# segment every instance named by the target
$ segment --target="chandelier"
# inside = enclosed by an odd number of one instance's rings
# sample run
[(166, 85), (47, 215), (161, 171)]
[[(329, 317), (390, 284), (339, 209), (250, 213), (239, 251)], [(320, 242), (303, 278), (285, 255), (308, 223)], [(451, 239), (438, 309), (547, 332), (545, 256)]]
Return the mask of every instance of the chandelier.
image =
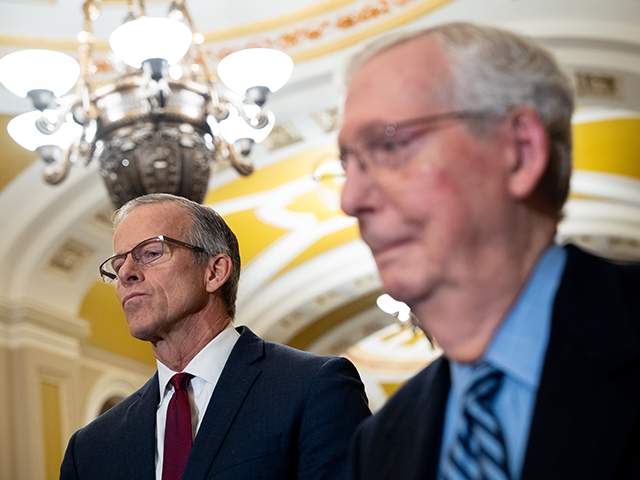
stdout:
[(117, 208), (129, 200), (146, 193), (173, 193), (201, 203), (205, 197), (212, 164), (231, 165), (242, 175), (248, 175), (254, 170), (249, 155), (253, 144), (261, 141), (270, 133), (275, 121), (274, 114), (265, 108), (267, 96), (284, 85), (293, 71), (293, 62), (285, 53), (265, 48), (251, 48), (230, 54), (219, 62), (216, 77), (208, 69), (202, 35), (195, 29), (184, 0), (171, 1), (167, 18), (146, 17), (144, 1), (128, 1), (125, 22), (112, 33), (109, 39), (111, 65), (118, 77), (100, 85), (96, 78), (97, 67), (93, 55), (93, 22), (100, 16), (100, 6), (93, 0), (86, 0), (83, 5), (84, 24), (79, 36), (79, 62), (64, 53), (47, 50), (24, 50), (11, 53), (0, 59), (0, 82), (15, 95), (31, 98), (35, 110), (15, 117), (8, 123), (8, 132), (15, 141), (25, 148), (38, 152), (44, 163), (44, 180), (51, 184), (58, 184), (66, 178), (72, 166), (97, 161), (113, 205)]

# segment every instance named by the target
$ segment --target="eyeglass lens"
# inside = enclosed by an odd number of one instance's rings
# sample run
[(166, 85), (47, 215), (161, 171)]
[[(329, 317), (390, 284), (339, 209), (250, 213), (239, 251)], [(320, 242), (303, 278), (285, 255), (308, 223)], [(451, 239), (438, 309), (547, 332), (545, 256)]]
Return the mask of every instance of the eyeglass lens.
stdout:
[(126, 256), (130, 253), (134, 261), (141, 264), (146, 265), (155, 261), (162, 257), (165, 252), (166, 247), (164, 241), (160, 238), (153, 238), (138, 245), (130, 252), (115, 257), (106, 263), (104, 267), (108, 272), (118, 275), (119, 271), (126, 261)]

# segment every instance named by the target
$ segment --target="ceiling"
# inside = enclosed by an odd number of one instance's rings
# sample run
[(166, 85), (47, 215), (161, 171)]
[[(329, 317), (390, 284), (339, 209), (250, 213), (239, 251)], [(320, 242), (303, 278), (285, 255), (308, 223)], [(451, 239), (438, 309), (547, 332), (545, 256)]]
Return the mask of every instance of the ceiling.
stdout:
[[(187, 4), (194, 22), (204, 36), (211, 69), (225, 53), (249, 46), (272, 46), (286, 51), (296, 62), (289, 83), (270, 98), (268, 106), (276, 114), (277, 127), (265, 143), (258, 146), (252, 156), (257, 168), (250, 177), (240, 178), (231, 168), (214, 168), (206, 202), (223, 215), (239, 237), (244, 267), (240, 286), (237, 323), (248, 325), (264, 338), (324, 353), (340, 353), (357, 341), (394, 321), (374, 306), (382, 288), (369, 252), (358, 236), (357, 225), (318, 193), (310, 175), (318, 164), (336, 156), (335, 140), (341, 91), (334, 77), (360, 42), (396, 28), (415, 28), (458, 19), (506, 27), (540, 39), (554, 51), (562, 63), (581, 80), (580, 105), (624, 108), (640, 112), (640, 0), (326, 0), (231, 1), (191, 0)], [(21, 149), (6, 135), (6, 124), (11, 116), (31, 109), (31, 105), (0, 87), (0, 273), (0, 305), (12, 310), (27, 308), (71, 319), (83, 318), (93, 296), (113, 293), (96, 288), (98, 265), (111, 254), (110, 202), (95, 165), (75, 166), (66, 181), (55, 187), (42, 181), (42, 166), (32, 153)], [(22, 48), (53, 48), (77, 56), (75, 38), (82, 25), (81, 0), (0, 1), (0, 56)], [(126, 1), (102, 1), (102, 13), (95, 23), (96, 51), (108, 77), (107, 42), (109, 33), (123, 21)], [(165, 16), (169, 1), (145, 1), (149, 16)]]

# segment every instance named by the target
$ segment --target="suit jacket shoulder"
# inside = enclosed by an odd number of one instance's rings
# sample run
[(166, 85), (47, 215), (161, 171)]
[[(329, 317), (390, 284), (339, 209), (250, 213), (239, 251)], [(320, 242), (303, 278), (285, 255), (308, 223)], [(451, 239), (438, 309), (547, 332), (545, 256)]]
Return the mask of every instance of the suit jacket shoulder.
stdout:
[(353, 444), (351, 460), (351, 479), (407, 480), (435, 478), (439, 454), (445, 408), (450, 384), (448, 361), (442, 357), (433, 362), (410, 380), (390, 398), (383, 408), (372, 417), (364, 421), (357, 431)]
[(522, 479), (549, 479), (576, 478), (587, 479), (640, 478), (640, 264), (623, 265), (612, 263), (569, 246), (566, 266), (554, 303), (550, 339), (533, 416)]
[(75, 433), (69, 442), (61, 468), (61, 479), (81, 479), (136, 478), (146, 480), (153, 480), (155, 476), (155, 414), (159, 399), (157, 373), (140, 389)]

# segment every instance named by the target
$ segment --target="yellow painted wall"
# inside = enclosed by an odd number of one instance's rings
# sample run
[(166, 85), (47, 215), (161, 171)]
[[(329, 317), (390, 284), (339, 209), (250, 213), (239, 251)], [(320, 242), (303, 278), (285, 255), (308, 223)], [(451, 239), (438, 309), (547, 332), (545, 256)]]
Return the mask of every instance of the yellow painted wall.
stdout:
[(580, 123), (573, 126), (574, 142), (574, 169), (607, 173), (627, 176), (640, 179), (640, 118), (614, 118), (616, 119), (601, 120), (585, 123)]
[(91, 335), (88, 343), (94, 347), (152, 366), (156, 365), (150, 343), (141, 341), (131, 337), (124, 313), (118, 300), (113, 286), (102, 282), (95, 282), (84, 298), (79, 314), (80, 318), (87, 320), (91, 323)]
[(62, 434), (60, 414), (60, 396), (59, 387), (54, 384), (46, 382), (41, 382), (40, 386), (41, 392), (44, 438), (46, 480), (58, 480), (60, 472), (60, 465), (62, 461)]

